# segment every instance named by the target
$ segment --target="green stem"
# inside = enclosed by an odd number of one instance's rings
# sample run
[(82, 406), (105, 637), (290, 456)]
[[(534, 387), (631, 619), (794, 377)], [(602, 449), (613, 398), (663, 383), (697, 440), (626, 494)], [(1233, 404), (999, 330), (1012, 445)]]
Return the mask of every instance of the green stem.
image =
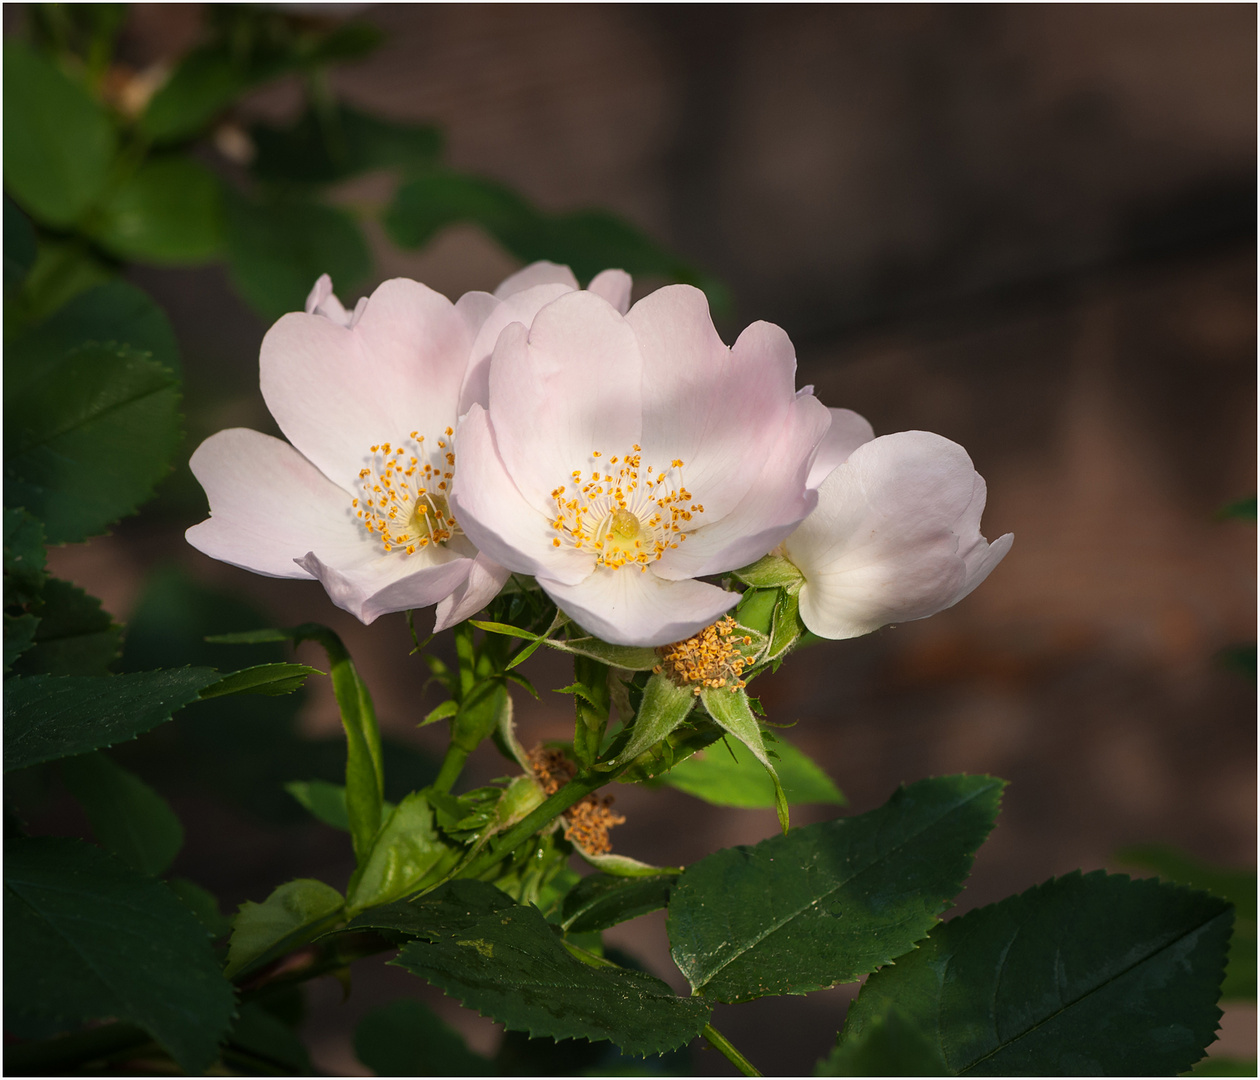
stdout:
[(461, 773), (470, 751), (453, 741), (448, 747), (438, 775), (432, 785), (436, 790), (448, 794)]
[(724, 1055), (738, 1070), (742, 1075), (757, 1077), (763, 1076), (727, 1039), (710, 1024), (706, 1024), (701, 1034), (712, 1047)]

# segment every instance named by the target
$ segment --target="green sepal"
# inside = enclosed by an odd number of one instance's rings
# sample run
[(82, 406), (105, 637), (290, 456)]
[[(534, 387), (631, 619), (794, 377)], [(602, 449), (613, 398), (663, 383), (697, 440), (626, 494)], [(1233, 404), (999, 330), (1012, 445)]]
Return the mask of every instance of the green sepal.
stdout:
[(604, 662), (576, 654), (573, 659), (575, 682), (572, 688), (575, 708), (574, 753), (579, 769), (584, 770), (590, 767), (598, 757), (609, 718), (611, 705), (608, 682), (610, 670)]
[[(661, 782), (714, 805), (747, 808), (770, 808), (776, 805), (773, 783), (758, 760), (736, 739), (697, 753), (677, 764), (661, 777)], [(801, 751), (777, 735), (767, 750), (776, 758), (776, 771), (789, 804), (794, 806), (811, 803), (846, 805), (845, 796), (820, 767)]]
[(338, 891), (325, 883), (312, 879), (296, 879), (278, 887), (261, 904), (250, 901), (243, 903), (234, 919), (224, 976), (238, 980), (310, 941), (336, 924), (342, 917), (346, 903)]
[(756, 589), (799, 586), (804, 580), (803, 575), (797, 567), (784, 557), (768, 554), (753, 564), (732, 572), (737, 579)]
[(789, 811), (787, 798), (775, 768), (766, 750), (760, 726), (752, 711), (747, 694), (742, 689), (702, 688), (700, 698), (711, 719), (720, 727), (748, 748), (769, 774), (774, 788), (774, 802), (781, 829), (786, 834), (789, 827)]
[(650, 748), (665, 739), (685, 722), (696, 702), (696, 696), (690, 687), (679, 687), (663, 674), (657, 673), (648, 678), (633, 724), (629, 728), (628, 741), (620, 747), (615, 758), (603, 768), (615, 769), (633, 761)]
[(597, 660), (611, 667), (631, 671), (651, 671), (661, 660), (656, 650), (651, 648), (614, 645), (593, 637), (582, 637), (574, 639), (548, 639), (546, 645), (560, 651)]
[(740, 625), (768, 637), (770, 632), (778, 596), (778, 588), (750, 589), (744, 593), (732, 614)]

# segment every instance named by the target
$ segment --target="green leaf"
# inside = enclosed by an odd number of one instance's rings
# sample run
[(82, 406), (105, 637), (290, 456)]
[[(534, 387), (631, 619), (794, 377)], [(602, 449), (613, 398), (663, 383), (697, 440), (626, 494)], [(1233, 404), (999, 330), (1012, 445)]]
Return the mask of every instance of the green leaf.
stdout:
[(8, 37), (4, 44), (4, 170), (7, 189), (36, 220), (61, 228), (75, 223), (99, 196), (108, 179), (116, 148), (116, 133), (103, 108), (48, 60), (20, 42)]
[(177, 374), (181, 366), (174, 332), (164, 312), (143, 290), (128, 282), (110, 281), (79, 293), (38, 326), (8, 344), (7, 362), (19, 370), (5, 373), (10, 389), (23, 382), (22, 371), (37, 373), (44, 364), (55, 363), (68, 352), (88, 342), (106, 345), (112, 343), (127, 345)]
[(78, 841), (56, 837), (11, 841), (5, 848), (5, 996), (36, 1015), (82, 1019), (116, 1018), (142, 1027), (167, 1049), (187, 1074), (200, 1074), (216, 1059), (219, 1040), (228, 1028), (234, 1008), (232, 989), (221, 975), (206, 932), (194, 916), (163, 884), (135, 873), (103, 851)]
[(223, 237), (220, 184), (214, 174), (194, 159), (183, 155), (168, 155), (149, 158), (120, 185), (109, 192), (93, 222), (92, 235), (105, 248), (124, 259), (160, 264), (197, 264), (211, 259), (220, 253)]
[(886, 805), (860, 816), (807, 826), (756, 844), (722, 850), (689, 867), (673, 887), (667, 925), (674, 959), (695, 991), (721, 1001), (744, 1001), (770, 994), (802, 993), (854, 980), (899, 956), (927, 933), (968, 875), (974, 854), (994, 824), (1003, 782), (990, 777), (955, 776), (929, 779), (897, 790)]
[(180, 877), (167, 879), (166, 885), (195, 916), (214, 940), (227, 936), (231, 932), (232, 921), (221, 914), (218, 901), (212, 893), (188, 879)]
[(504, 623), (471, 619), (468, 621), (475, 627), (493, 633), (522, 639), (533, 642), (541, 636), (534, 632)]
[(661, 874), (648, 877), (628, 877), (602, 873), (596, 873), (583, 878), (567, 893), (562, 906), (560, 924), (567, 933), (583, 933), (602, 930), (667, 905), (671, 887), (677, 878), (677, 874)]
[(3, 586), (5, 606), (31, 604), (40, 597), (46, 578), (45, 566), (46, 556), (42, 523), (22, 508), (5, 507), (3, 511)]
[(3, 617), (4, 649), (4, 667), (6, 674), (21, 656), (32, 647), (39, 624), (39, 618), (31, 614), (16, 616), (5, 613)]
[(104, 677), (90, 676), (33, 676), (12, 678), (5, 683), (4, 716), (4, 768), (7, 772), (43, 762), (69, 757), (127, 740), (167, 720), (174, 712), (198, 698), (200, 689), (217, 681), (220, 675), (210, 668), (183, 668)]
[(356, 862), (361, 872), (381, 828), (383, 800), (384, 772), (379, 730), (371, 696), (339, 637), (328, 628), (315, 624), (305, 624), (289, 632), (295, 641), (313, 640), (324, 648), (331, 666), (330, 674), (347, 742), (346, 775), (346, 804)]
[(249, 901), (242, 904), (234, 920), (227, 960), (223, 973), (227, 978), (236, 979), (251, 972), (297, 948), (333, 926), (340, 918), (344, 908), (342, 895), (326, 883), (311, 879), (297, 879), (277, 887), (262, 904)]
[(248, 1002), (241, 1005), (238, 1019), (232, 1028), (222, 1054), (225, 1066), (240, 1068), (244, 1075), (314, 1075), (314, 1069), (305, 1045), (295, 1031), (257, 1002)]
[(1187, 1071), (1214, 1037), (1220, 1013), (1215, 1006), (1232, 915), (1225, 901), (1178, 887), (1098, 872), (1074, 873), (940, 925), (919, 948), (870, 977), (849, 1012), (841, 1044), (864, 1037), (865, 1027), (895, 1004), (914, 1028), (937, 1049), (953, 1075), (1170, 1075)]
[(230, 274), (237, 291), (266, 319), (277, 319), (286, 312), (302, 310), (306, 297), (319, 275), (329, 272), (341, 296), (346, 297), (371, 273), (371, 255), (359, 226), (347, 212), (330, 206), (291, 199), (270, 204), (248, 202), (234, 194), (225, 200), (226, 239)]
[(48, 543), (77, 542), (101, 532), (119, 518), (134, 511), (151, 493), (154, 485), (167, 471), (180, 439), (178, 380), (160, 365), (125, 346), (87, 345), (41, 367), (16, 390), (5, 394), (5, 504), (22, 506), (44, 521)]
[(747, 694), (742, 689), (706, 688), (701, 689), (700, 698), (711, 719), (720, 727), (744, 745), (764, 768), (772, 784), (774, 803), (781, 827), (786, 834), (789, 827), (788, 801), (778, 774), (766, 750), (760, 726), (752, 712)]
[(250, 131), (257, 152), (251, 170), (260, 180), (312, 185), (333, 183), (361, 173), (398, 166), (405, 170), (428, 169), (437, 163), (443, 143), (440, 131), (432, 126), (403, 124), (368, 115), (341, 103), (326, 110), (308, 109), (293, 127), (282, 129), (260, 124)]
[(39, 624), (34, 636), (34, 647), (21, 658), (15, 669), (19, 675), (105, 675), (121, 649), (122, 630), (101, 607), (100, 601), (76, 586), (56, 578), (49, 578), (44, 587)]
[(9, 197), (5, 195), (3, 217), (3, 240), (4, 252), (3, 273), (4, 291), (6, 298), (18, 290), (34, 265), (37, 250), (35, 233), (28, 219)]
[(413, 892), (431, 873), (444, 873), (453, 867), (461, 852), (445, 843), (436, 828), (432, 810), (423, 792), (414, 792), (403, 799), (388, 817), (352, 880), (348, 893), (348, 907), (352, 913), (392, 901)]
[(374, 1009), (363, 1018), (355, 1032), (354, 1047), (357, 1058), (377, 1076), (488, 1076), (495, 1072), (491, 1061), (470, 1051), (461, 1035), (436, 1016), (427, 1006), (416, 1000), (400, 999)]
[(815, 1076), (943, 1076), (951, 1073), (935, 1043), (916, 1028), (898, 1008), (891, 1007), (884, 1013), (873, 1017), (863, 1028), (861, 1034), (843, 1037), (830, 1055), (818, 1064)]
[(393, 963), (431, 982), (468, 1006), (514, 1030), (524, 1030), (534, 1037), (607, 1039), (631, 1054), (648, 1055), (675, 1048), (697, 1036), (709, 1019), (709, 1006), (699, 999), (677, 997), (665, 983), (645, 974), (612, 967), (592, 967), (567, 952), (537, 908), (517, 905), (495, 887), (479, 881), (456, 880), (411, 901), (366, 913), (350, 924), (415, 934)]
[(1132, 846), (1121, 850), (1115, 856), (1120, 862), (1152, 872), (1169, 882), (1207, 891), (1235, 905), (1235, 918), (1225, 979), (1221, 989), (1221, 998), (1256, 1000), (1257, 986), (1257, 876), (1254, 870), (1230, 869), (1203, 863), (1167, 845), (1150, 844)]
[(99, 259), (81, 238), (59, 239), (46, 236), (39, 241), (35, 263), (24, 284), (15, 307), (28, 322), (37, 323), (47, 318), (80, 293), (114, 279), (114, 270)]
[(629, 728), (629, 738), (609, 767), (615, 768), (635, 759), (675, 731), (686, 720), (696, 701), (696, 697), (690, 688), (678, 686), (662, 674), (654, 674), (647, 682), (633, 725)]
[(204, 688), (199, 695), (202, 699), (241, 694), (253, 694), (269, 696), (280, 696), (292, 693), (301, 688), (308, 676), (325, 674), (317, 669), (306, 665), (288, 662), (276, 662), (239, 670)]
[[(331, 826), (348, 832), (350, 827), (346, 805), (345, 786), (321, 780), (288, 782), (283, 787), (291, 795), (318, 820)], [(383, 804), (383, 812), (387, 816), (393, 812), (395, 806), (386, 800)]]
[(138, 128), (142, 135), (155, 142), (167, 142), (195, 134), (248, 88), (251, 81), (245, 70), (229, 53), (217, 46), (208, 46), (190, 52), (181, 61), (171, 76), (154, 95), (138, 122)]
[(184, 835), (182, 825), (165, 799), (134, 774), (98, 752), (64, 760), (59, 764), (62, 778), (71, 794), (82, 806), (99, 842), (135, 871), (157, 878), (167, 870), (183, 845)]
[(598, 660), (611, 667), (632, 671), (649, 671), (661, 662), (655, 649), (639, 647), (613, 645), (593, 637), (582, 637), (568, 640), (547, 639), (546, 645), (561, 651)]
[[(713, 746), (681, 762), (662, 777), (663, 783), (715, 805), (748, 808), (771, 808), (775, 806), (774, 786), (763, 767), (749, 750), (735, 739), (726, 744)], [(845, 797), (821, 768), (798, 749), (779, 736), (769, 747), (777, 759), (776, 767), (788, 804), (822, 803), (845, 806)]]

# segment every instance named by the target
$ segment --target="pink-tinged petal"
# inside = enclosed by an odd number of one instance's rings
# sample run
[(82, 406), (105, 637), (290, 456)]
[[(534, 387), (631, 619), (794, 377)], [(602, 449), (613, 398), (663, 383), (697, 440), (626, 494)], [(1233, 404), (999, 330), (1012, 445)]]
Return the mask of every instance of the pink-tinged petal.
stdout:
[(495, 290), (494, 296), (502, 300), (539, 285), (564, 285), (567, 291), (578, 290), (579, 284), (569, 267), (543, 260), (533, 263), (505, 279)]
[(310, 577), (292, 561), (314, 546), (348, 559), (372, 548), (372, 539), (355, 519), (350, 494), (330, 481), (290, 445), (274, 437), (244, 428), (223, 430), (204, 441), (190, 459), (191, 470), (206, 492), (212, 516), (185, 532), (190, 544), (210, 557), (267, 576), (287, 578)]
[(294, 446), (335, 482), (352, 489), (373, 444), (404, 439), (412, 429), (434, 438), (454, 423), (472, 335), (466, 322), (445, 297), (415, 282), (394, 278), (375, 290), (353, 330), (319, 316), (295, 313), (284, 316), (265, 336), (260, 355), (260, 383), (269, 410)]
[(873, 428), (867, 420), (852, 410), (837, 408), (830, 408), (831, 424), (820, 444), (808, 477), (807, 486), (816, 489), (835, 467), (845, 462), (858, 447), (875, 438)]
[(463, 621), (482, 609), (498, 594), (510, 574), (509, 570), (492, 561), (483, 554), (478, 554), (465, 581), (437, 605), (434, 634)]
[(641, 437), (640, 387), (642, 364), (635, 338), (625, 319), (604, 300), (586, 291), (564, 294), (538, 312), (528, 330), (520, 324), (510, 325), (501, 332), (491, 365), (489, 415), (499, 453), (516, 486), (531, 505), (550, 515), (554, 489), (572, 482), (571, 471), (590, 469), (594, 450), (607, 458), (626, 453)]
[(489, 405), (489, 377), (491, 357), (501, 331), (513, 322), (529, 327), (537, 313), (542, 307), (573, 289), (563, 283), (544, 283), (515, 292), (503, 300), (494, 299), (494, 308), (489, 311), (479, 327), (471, 348), (469, 364), (460, 398), (460, 415), (466, 413), (473, 403)]
[(1010, 548), (1009, 535), (989, 546), (979, 535), (979, 517), (985, 491), (964, 448), (940, 436), (923, 432), (904, 432), (875, 439), (861, 446), (820, 485), (818, 507), (783, 544), (784, 552), (806, 577), (800, 596), (802, 620), (812, 632), (832, 639), (859, 636), (886, 624), (922, 618), (954, 605), (983, 579)]
[(506, 470), (497, 449), (486, 411), (479, 405), (473, 405), (457, 431), (459, 457), (451, 500), (457, 521), (469, 539), (485, 556), (515, 572), (536, 575), (542, 574), (571, 584), (586, 578), (594, 565), (594, 556), (567, 546), (556, 547), (551, 544), (550, 518), (524, 499)]
[(648, 647), (662, 645), (687, 638), (713, 622), (738, 601), (738, 595), (697, 580), (665, 581), (652, 573), (629, 568), (615, 569), (599, 568), (578, 584), (564, 584), (539, 576), (538, 582), (564, 612), (588, 632), (612, 644)]
[(321, 315), (342, 326), (350, 325), (351, 316), (334, 293), (330, 276), (326, 273), (319, 277), (308, 295), (305, 304), (305, 313)]
[(744, 331), (732, 349), (725, 347), (714, 328), (703, 292), (680, 284), (660, 289), (636, 303), (625, 318), (634, 330), (644, 357), (643, 396), (644, 404), (643, 461), (660, 466), (681, 458), (686, 486), (711, 516), (722, 517), (741, 499), (753, 483), (779, 435), (794, 397), (795, 353), (784, 331), (767, 323), (755, 323)]
[(633, 282), (632, 276), (622, 270), (610, 269), (601, 272), (592, 279), (587, 290), (600, 296), (606, 300), (624, 316), (629, 309)]
[(810, 395), (795, 398), (776, 445), (769, 451), (760, 472), (741, 500), (722, 518), (711, 521), (708, 509), (696, 518), (700, 526), (678, 547), (667, 552), (655, 567), (657, 573), (666, 578), (699, 577), (743, 566), (763, 556), (785, 538), (814, 509), (818, 497), (805, 483), (814, 449), (830, 423), (830, 411)]
[(331, 566), (313, 552), (308, 552), (297, 563), (321, 582), (334, 603), (368, 625), (382, 614), (430, 606), (447, 597), (467, 579), (473, 563), (473, 559), (457, 557), (438, 564), (418, 565), (417, 557), (383, 553), (381, 558), (370, 563), (351, 566)]

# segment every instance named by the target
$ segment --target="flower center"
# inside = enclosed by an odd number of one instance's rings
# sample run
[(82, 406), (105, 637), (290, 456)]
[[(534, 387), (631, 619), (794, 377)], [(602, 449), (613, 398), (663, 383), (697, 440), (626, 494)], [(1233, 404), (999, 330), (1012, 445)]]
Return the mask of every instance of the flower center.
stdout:
[(662, 661), (652, 669), (658, 674), (663, 673), (678, 686), (690, 686), (698, 696), (703, 688), (720, 688), (729, 685), (734, 689), (742, 689), (746, 684), (742, 678), (743, 670), (752, 662), (738, 647), (752, 645), (751, 636), (734, 634), (737, 624), (733, 617), (725, 616), (690, 638), (656, 649)]
[(601, 451), (593, 451), (587, 469), (574, 469), (570, 481), (551, 492), (555, 508), (553, 546), (568, 545), (597, 554), (597, 564), (613, 569), (636, 563), (641, 570), (686, 539), (693, 515), (703, 513), (704, 506), (694, 502), (682, 479), (683, 460), (674, 459), (666, 471), (641, 463), (641, 447), (634, 445), (629, 453), (608, 458), (605, 465)]
[(431, 543), (444, 543), (461, 532), (449, 506), (450, 485), (454, 475), (453, 429), (448, 427), (434, 447), (425, 447), (425, 437), (414, 431), (400, 444), (383, 443), (370, 447), (371, 465), (360, 470), (359, 478), (363, 495), (351, 503), (365, 529), (379, 537), (386, 552), (399, 549), (411, 554)]

